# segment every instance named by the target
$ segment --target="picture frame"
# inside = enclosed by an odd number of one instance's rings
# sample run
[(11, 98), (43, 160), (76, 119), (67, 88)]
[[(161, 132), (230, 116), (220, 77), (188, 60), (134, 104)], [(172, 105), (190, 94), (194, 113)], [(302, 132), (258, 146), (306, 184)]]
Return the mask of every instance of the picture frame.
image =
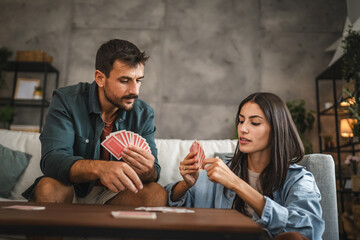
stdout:
[(20, 78), (18, 78), (17, 81), (15, 91), (14, 99), (34, 99), (34, 96), (33, 96), (35, 88), (36, 87), (40, 86), (40, 80), (38, 79)]

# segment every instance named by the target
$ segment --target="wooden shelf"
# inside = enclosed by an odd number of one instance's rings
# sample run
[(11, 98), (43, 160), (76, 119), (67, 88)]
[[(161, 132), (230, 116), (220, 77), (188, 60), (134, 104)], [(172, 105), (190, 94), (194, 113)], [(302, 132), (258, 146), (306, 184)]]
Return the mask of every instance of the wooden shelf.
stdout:
[[(46, 100), (46, 95), (49, 81), (48, 76), (50, 74), (56, 74), (55, 84), (55, 88), (59, 87), (58, 86), (59, 80), (59, 71), (48, 62), (23, 62), (9, 61), (6, 66), (5, 71), (10, 72), (14, 72), (13, 83), (13, 87), (11, 97), (4, 97), (0, 98), (0, 106), (8, 105), (18, 107), (36, 108), (40, 109), (40, 115), (39, 128), (41, 131), (44, 120), (45, 108), (49, 107), (50, 103), (50, 100)], [(44, 76), (41, 86), (43, 89), (43, 95), (41, 96), (44, 98), (39, 100), (35, 99), (14, 99), (16, 86), (18, 79), (18, 72), (42, 73)], [(10, 126), (12, 123), (10, 121)]]

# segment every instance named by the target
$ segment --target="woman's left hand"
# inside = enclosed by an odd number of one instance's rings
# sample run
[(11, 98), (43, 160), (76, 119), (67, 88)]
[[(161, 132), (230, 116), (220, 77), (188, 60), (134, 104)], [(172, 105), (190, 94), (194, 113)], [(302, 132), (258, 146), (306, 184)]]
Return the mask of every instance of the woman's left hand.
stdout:
[(234, 185), (239, 178), (239, 177), (234, 174), (230, 169), (220, 158), (216, 157), (217, 158), (209, 158), (204, 160), (203, 164), (204, 168), (207, 172), (207, 176), (208, 176), (210, 181), (217, 183), (219, 183), (225, 187), (229, 189), (234, 189)]

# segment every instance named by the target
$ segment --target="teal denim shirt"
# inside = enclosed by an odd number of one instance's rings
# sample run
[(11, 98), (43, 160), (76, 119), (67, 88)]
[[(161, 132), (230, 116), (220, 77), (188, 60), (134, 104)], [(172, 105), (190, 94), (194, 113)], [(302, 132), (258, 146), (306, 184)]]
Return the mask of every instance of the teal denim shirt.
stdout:
[[(104, 123), (101, 117), (101, 111), (99, 102), (96, 82), (91, 83), (80, 83), (76, 85), (60, 88), (54, 91), (52, 100), (43, 130), (40, 136), (40, 140), (42, 145), (42, 155), (40, 165), (44, 176), (52, 177), (67, 185), (73, 184), (69, 179), (69, 172), (72, 165), (79, 159), (100, 159), (100, 137), (104, 127)], [(133, 131), (145, 138), (151, 149), (151, 151), (155, 158), (155, 167), (158, 173), (156, 182), (160, 175), (160, 168), (157, 157), (157, 150), (154, 139), (156, 128), (154, 124), (154, 110), (142, 100), (137, 99), (132, 110), (128, 111), (120, 111), (115, 121), (114, 131), (123, 130)], [(90, 182), (74, 184), (76, 195), (80, 197), (85, 197), (91, 190), (95, 181)], [(116, 160), (112, 155), (110, 160)], [(24, 196), (29, 195), (25, 193)]]
[[(273, 200), (265, 196), (265, 206), (261, 217), (254, 212), (252, 219), (263, 227), (271, 238), (282, 232), (287, 231), (294, 231), (299, 232), (310, 239), (320, 240), (324, 231), (325, 225), (322, 216), (322, 210), (320, 204), (321, 196), (312, 174), (304, 169), (304, 167), (295, 164), (291, 164), (289, 169), (283, 190), (273, 192)], [(175, 202), (171, 201), (170, 196), (175, 183), (168, 184), (165, 188), (168, 193), (168, 200), (169, 206), (176, 207), (214, 208), (231, 209), (236, 195), (236, 193), (228, 189), (224, 189), (223, 185), (211, 182), (207, 176), (207, 173), (204, 169), (200, 174), (194, 186), (187, 191), (184, 196)]]

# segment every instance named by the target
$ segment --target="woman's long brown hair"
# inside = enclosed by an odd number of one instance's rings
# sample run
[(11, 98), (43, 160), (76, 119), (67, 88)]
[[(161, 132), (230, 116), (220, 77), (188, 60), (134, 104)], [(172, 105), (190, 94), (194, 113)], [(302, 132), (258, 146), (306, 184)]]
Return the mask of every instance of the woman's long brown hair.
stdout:
[[(302, 158), (304, 154), (304, 147), (285, 103), (275, 94), (262, 92), (252, 94), (246, 98), (240, 103), (236, 117), (236, 127), (239, 123), (239, 115), (244, 104), (250, 102), (258, 104), (264, 113), (268, 122), (271, 126), (270, 141), (271, 151), (270, 162), (268, 165), (259, 176), (262, 194), (273, 199), (273, 192), (277, 190), (281, 190), (285, 182), (288, 169), (290, 164), (299, 162)], [(242, 179), (248, 183), (248, 167), (247, 154), (240, 151), (238, 142), (234, 156), (231, 162), (230, 169)], [(236, 209), (242, 213), (246, 214), (245, 202), (240, 197), (236, 196), (234, 204)]]

